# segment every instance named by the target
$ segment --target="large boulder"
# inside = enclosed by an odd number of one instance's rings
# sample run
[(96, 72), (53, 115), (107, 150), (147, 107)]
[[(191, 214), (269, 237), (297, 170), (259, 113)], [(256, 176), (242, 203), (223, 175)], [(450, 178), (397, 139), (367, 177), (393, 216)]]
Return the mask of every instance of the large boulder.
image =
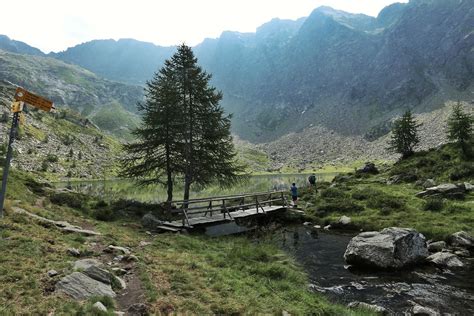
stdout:
[(460, 231), (453, 234), (449, 237), (449, 244), (455, 247), (460, 247), (470, 249), (474, 247), (474, 237), (464, 231)]
[(379, 171), (376, 167), (374, 163), (370, 162), (366, 162), (364, 166), (364, 167), (361, 168), (357, 170), (357, 173), (363, 173), (374, 174), (378, 174), (379, 172)]
[(347, 263), (352, 265), (359, 266), (373, 267), (383, 269), (400, 269), (423, 261), (429, 255), (426, 243), (425, 237), (413, 229), (392, 227), (383, 229), (381, 232), (365, 232), (358, 235), (352, 239), (347, 247), (344, 257)]
[(431, 252), (439, 252), (446, 248), (446, 242), (442, 241), (435, 241), (437, 242), (432, 242), (428, 244), (428, 250)]
[(71, 274), (66, 276), (59, 281), (56, 285), (56, 290), (66, 294), (77, 300), (83, 300), (95, 296), (104, 296), (115, 297), (116, 295), (109, 284), (105, 284), (90, 277), (82, 273), (78, 272), (74, 272)]
[(453, 184), (449, 183), (445, 183), (437, 186), (426, 188), (426, 190), (418, 193), (415, 195), (418, 197), (432, 196), (436, 196), (455, 197), (462, 196), (466, 190), (465, 189), (464, 184), (460, 185)]

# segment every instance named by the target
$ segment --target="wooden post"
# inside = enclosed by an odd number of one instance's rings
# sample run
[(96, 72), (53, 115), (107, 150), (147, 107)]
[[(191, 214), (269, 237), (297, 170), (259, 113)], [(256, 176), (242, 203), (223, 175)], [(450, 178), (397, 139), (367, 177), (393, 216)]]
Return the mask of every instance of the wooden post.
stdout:
[(13, 144), (15, 140), (18, 124), (20, 112), (14, 112), (13, 117), (10, 133), (8, 148), (4, 167), (3, 171), (2, 184), (0, 195), (0, 218), (4, 217), (3, 216), (3, 209), (6, 192), (8, 175), (9, 173), (10, 164), (13, 152)]

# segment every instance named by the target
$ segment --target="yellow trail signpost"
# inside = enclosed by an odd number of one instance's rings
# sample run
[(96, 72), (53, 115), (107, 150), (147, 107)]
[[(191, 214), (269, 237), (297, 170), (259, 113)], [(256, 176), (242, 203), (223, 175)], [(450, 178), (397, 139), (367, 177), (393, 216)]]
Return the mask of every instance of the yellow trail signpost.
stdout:
[(3, 217), (3, 210), (4, 202), (6, 191), (9, 169), (13, 151), (13, 144), (16, 137), (17, 130), (19, 121), (23, 111), (24, 103), (26, 103), (41, 110), (48, 112), (54, 109), (53, 102), (47, 99), (32, 93), (20, 87), (18, 87), (15, 92), (14, 101), (12, 104), (11, 109), (13, 116), (9, 140), (8, 149), (3, 170), (2, 184), (0, 194), (0, 217)]

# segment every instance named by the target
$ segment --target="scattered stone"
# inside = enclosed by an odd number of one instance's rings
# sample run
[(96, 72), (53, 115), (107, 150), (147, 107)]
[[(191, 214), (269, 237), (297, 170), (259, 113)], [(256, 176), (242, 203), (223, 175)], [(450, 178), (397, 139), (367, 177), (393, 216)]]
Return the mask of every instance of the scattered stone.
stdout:
[(152, 233), (149, 231), (145, 231), (145, 235), (146, 233), (147, 235), (152, 236)]
[(431, 187), (435, 187), (436, 186), (436, 182), (432, 179), (428, 179), (424, 181), (422, 185), (423, 188), (426, 189)]
[(291, 314), (285, 310), (283, 310), (281, 315), (284, 316), (291, 316)]
[(112, 268), (112, 271), (117, 275), (123, 275), (127, 274), (127, 270), (117, 267), (113, 267), (115, 268)]
[(125, 314), (125, 312), (118, 311), (114, 311), (114, 315), (120, 316), (124, 316)]
[(33, 218), (39, 222), (54, 226), (55, 227), (66, 232), (71, 232), (78, 233), (86, 235), (100, 235), (102, 234), (92, 231), (83, 229), (80, 227), (72, 225), (69, 223), (65, 221), (57, 221), (51, 220), (29, 212), (21, 208), (17, 207), (12, 207), (12, 211), (16, 213), (26, 215)]
[(89, 267), (83, 271), (83, 273), (92, 278), (103, 283), (107, 284), (111, 284), (111, 278), (114, 277), (110, 272), (97, 266), (91, 266)]
[(140, 241), (139, 244), (140, 247), (144, 247), (153, 244), (150, 242), (144, 241)]
[(443, 241), (435, 241), (437, 242), (432, 242), (428, 244), (428, 250), (431, 252), (439, 252), (446, 248), (446, 243)]
[(125, 257), (122, 255), (120, 255), (115, 257), (114, 256), (113, 261), (119, 262), (122, 261)]
[(344, 215), (339, 218), (338, 223), (342, 225), (347, 225), (351, 223), (351, 218), (347, 216)]
[(95, 280), (84, 274), (79, 272), (74, 272), (71, 274), (66, 276), (59, 281), (56, 285), (56, 291), (64, 293), (75, 299), (80, 300), (86, 299), (93, 296), (104, 296), (115, 297), (116, 295), (110, 286), (96, 280)]
[(438, 266), (443, 267), (454, 268), (459, 267), (463, 267), (464, 265), (458, 258), (455, 254), (450, 253), (446, 252), (438, 252), (428, 257), (427, 258), (428, 261), (433, 263)]
[(458, 256), (467, 258), (470, 257), (470, 252), (468, 250), (464, 249), (459, 249), (454, 252), (454, 254)]
[(142, 226), (146, 228), (151, 230), (155, 230), (157, 226), (159, 226), (163, 224), (163, 221), (157, 219), (151, 212), (146, 214), (142, 217), (141, 223), (142, 221)]
[(130, 313), (132, 315), (148, 315), (148, 306), (145, 304), (141, 303), (137, 303), (132, 305), (128, 308), (128, 313)]
[(423, 261), (428, 255), (428, 250), (426, 244), (425, 237), (413, 229), (392, 227), (383, 229), (381, 232), (364, 232), (351, 239), (344, 255), (347, 264), (380, 268), (383, 269), (400, 269)]
[(433, 196), (451, 196), (455, 197), (459, 195), (462, 195), (465, 191), (464, 185), (457, 186), (459, 185), (448, 183), (444, 183), (446, 184), (441, 184), (437, 186), (426, 188), (426, 190), (421, 192), (419, 192), (415, 195), (418, 197)]
[(469, 249), (474, 247), (474, 237), (468, 234), (468, 233), (464, 231), (460, 231), (453, 234), (449, 237), (449, 242), (452, 246), (456, 247), (460, 247)]
[(474, 185), (470, 184), (471, 183), (464, 182), (464, 184), (463, 184), (466, 191), (469, 192), (474, 191)]
[(128, 255), (123, 258), (128, 261), (133, 261), (138, 262), (139, 260), (139, 258), (137, 256), (133, 255)]
[(70, 255), (78, 257), (82, 254), (81, 253), (78, 249), (74, 248), (68, 248), (67, 251)]
[(399, 175), (396, 175), (392, 176), (388, 179), (386, 183), (388, 184), (386, 185), (389, 185), (396, 184), (401, 182), (401, 178), (403, 178)]
[(80, 259), (82, 260), (78, 260), (74, 263), (73, 270), (76, 271), (81, 271), (85, 270), (91, 266), (95, 266), (99, 267), (103, 264), (99, 261), (95, 259)]
[(53, 277), (59, 274), (56, 270), (49, 270), (47, 273), (47, 274), (49, 277)]
[(128, 249), (124, 247), (114, 246), (115, 245), (110, 245), (103, 251), (113, 253), (117, 252), (120, 252), (125, 255), (131, 254), (131, 251)]
[(107, 308), (100, 302), (95, 302), (97, 303), (93, 304), (93, 308), (94, 308), (99, 311), (103, 312), (107, 312)]
[(387, 315), (388, 313), (387, 309), (383, 307), (376, 305), (370, 304), (363, 302), (356, 301), (349, 303), (347, 306), (350, 308), (359, 308), (359, 307), (367, 309), (376, 313), (378, 313), (382, 315)]
[(327, 225), (326, 227), (325, 225), (323, 229), (325, 230), (329, 230), (331, 227), (331, 225)]
[(303, 224), (304, 226), (308, 226), (312, 224), (311, 222), (304, 222)]
[(434, 310), (430, 308), (418, 305), (415, 305), (412, 310), (413, 315), (426, 316), (440, 316), (441, 314)]
[(376, 167), (374, 163), (370, 162), (366, 162), (364, 167), (361, 168), (356, 171), (358, 173), (379, 174), (379, 170)]
[(321, 226), (320, 225), (316, 225), (312, 227), (315, 229), (321, 229)]
[(126, 289), (127, 287), (126, 282), (122, 279), (116, 276), (114, 276), (114, 277), (118, 284), (121, 290), (122, 289)]

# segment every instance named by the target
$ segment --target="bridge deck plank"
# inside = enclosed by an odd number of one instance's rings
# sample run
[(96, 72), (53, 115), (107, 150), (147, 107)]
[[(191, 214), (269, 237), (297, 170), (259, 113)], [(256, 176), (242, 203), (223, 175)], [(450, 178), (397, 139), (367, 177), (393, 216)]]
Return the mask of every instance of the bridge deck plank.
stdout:
[[(229, 222), (236, 218), (243, 218), (253, 216), (260, 214), (264, 214), (261, 208), (258, 209), (254, 208), (253, 209), (241, 210), (230, 212), (232, 219), (226, 213), (225, 218), (223, 213), (214, 212), (212, 216), (207, 216), (189, 217), (189, 225), (191, 226), (223, 222)], [(177, 221), (165, 222), (162, 224), (172, 227), (180, 228), (189, 227), (183, 224), (182, 220), (175, 220)], [(284, 206), (264, 206), (265, 213), (269, 213), (285, 209), (287, 208)]]

